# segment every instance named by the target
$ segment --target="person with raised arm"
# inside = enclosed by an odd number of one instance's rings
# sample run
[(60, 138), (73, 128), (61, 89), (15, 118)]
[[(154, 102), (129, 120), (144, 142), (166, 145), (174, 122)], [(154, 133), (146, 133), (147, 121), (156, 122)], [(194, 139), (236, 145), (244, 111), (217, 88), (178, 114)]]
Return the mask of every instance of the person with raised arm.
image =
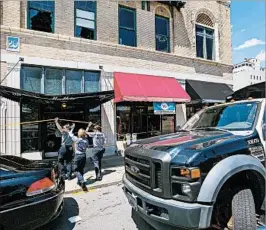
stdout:
[(69, 130), (70, 132), (71, 127), (69, 123), (65, 124), (62, 128), (58, 121), (59, 119), (60, 118), (55, 118), (55, 123), (58, 130), (60, 131), (61, 135), (61, 144), (60, 148), (58, 152), (58, 159), (59, 169), (60, 173), (64, 180), (67, 179), (71, 179), (72, 170), (72, 166), (73, 152), (72, 139), (69, 135)]
[(75, 154), (73, 162), (74, 170), (74, 172), (77, 178), (77, 184), (83, 188), (83, 190), (87, 190), (85, 181), (83, 176), (84, 174), (84, 170), (86, 163), (86, 151), (89, 146), (89, 144), (87, 138), (86, 132), (84, 129), (80, 129), (78, 130), (78, 134), (76, 137), (73, 133), (74, 128), (73, 126), (69, 133), (69, 135), (72, 139), (73, 142), (75, 142), (75, 151), (74, 149)]
[(88, 126), (86, 129), (86, 134), (93, 138), (93, 153), (92, 160), (94, 165), (96, 177), (96, 180), (101, 181), (102, 179), (102, 174), (101, 170), (102, 162), (102, 158), (105, 151), (104, 145), (106, 144), (106, 139), (104, 133), (101, 132), (101, 127), (97, 125), (95, 126), (94, 127), (93, 132), (88, 132), (92, 125), (92, 122), (89, 122)]

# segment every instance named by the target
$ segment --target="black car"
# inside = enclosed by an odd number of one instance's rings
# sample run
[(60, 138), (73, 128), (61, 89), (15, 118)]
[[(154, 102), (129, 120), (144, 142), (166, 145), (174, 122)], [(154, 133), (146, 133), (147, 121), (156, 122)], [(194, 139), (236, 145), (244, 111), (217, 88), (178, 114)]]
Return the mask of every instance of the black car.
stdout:
[(65, 188), (64, 182), (60, 178), (58, 174), (57, 165), (54, 161), (37, 161), (29, 160), (16, 156), (2, 155), (0, 158), (0, 229), (8, 230), (9, 229), (26, 229), (28, 230), (37, 228), (45, 224), (58, 217), (63, 207), (63, 199)]

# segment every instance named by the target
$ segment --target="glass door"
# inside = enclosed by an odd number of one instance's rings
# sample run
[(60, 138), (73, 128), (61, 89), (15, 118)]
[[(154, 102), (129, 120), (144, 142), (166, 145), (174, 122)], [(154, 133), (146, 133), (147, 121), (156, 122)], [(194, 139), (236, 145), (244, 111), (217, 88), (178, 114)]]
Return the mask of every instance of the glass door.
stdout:
[(146, 138), (148, 135), (147, 122), (148, 118), (147, 113), (147, 106), (135, 106), (133, 107), (132, 116), (132, 133), (136, 133), (137, 135), (137, 139), (139, 139)]
[(175, 115), (163, 115), (162, 118), (162, 134), (167, 134), (176, 132), (175, 131)]

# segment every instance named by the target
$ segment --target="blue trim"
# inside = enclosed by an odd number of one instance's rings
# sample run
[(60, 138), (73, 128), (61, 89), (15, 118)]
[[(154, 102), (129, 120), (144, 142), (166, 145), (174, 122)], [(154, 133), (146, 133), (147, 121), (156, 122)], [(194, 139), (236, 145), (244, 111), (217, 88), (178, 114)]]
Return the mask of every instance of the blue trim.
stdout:
[[(56, 32), (55, 31), (55, 1), (27, 1), (27, 29), (31, 29), (30, 15), (30, 11), (31, 9), (40, 11), (51, 12), (52, 18), (52, 26), (51, 24), (52, 29), (52, 33)], [(45, 3), (46, 3), (48, 2), (52, 3), (51, 9), (47, 9), (48, 7), (47, 5), (45, 8)], [(39, 3), (40, 5), (40, 7), (37, 7), (33, 5), (35, 3)]]
[[(77, 31), (76, 18), (77, 20), (76, 11), (78, 9), (89, 12), (91, 12), (95, 14), (95, 16), (94, 20), (84, 19), (86, 20), (95, 22), (94, 23), (95, 28), (93, 29), (88, 29), (94, 32), (93, 39), (89, 39), (91, 40), (97, 40), (97, 2), (95, 1), (75, 1), (74, 4), (74, 36), (77, 37), (78, 37), (82, 38), (82, 37), (78, 36)], [(79, 2), (92, 2), (96, 5), (92, 8), (94, 9), (88, 9), (80, 8), (78, 5)], [(83, 38), (83, 39), (87, 39), (89, 38)]]

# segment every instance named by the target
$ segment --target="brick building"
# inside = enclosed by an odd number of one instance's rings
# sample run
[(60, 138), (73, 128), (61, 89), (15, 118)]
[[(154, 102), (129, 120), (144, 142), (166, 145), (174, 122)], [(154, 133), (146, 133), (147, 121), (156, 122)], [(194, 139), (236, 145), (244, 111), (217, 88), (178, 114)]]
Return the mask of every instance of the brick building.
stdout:
[[(139, 75), (149, 75), (174, 78), (185, 89), (188, 80), (206, 83), (232, 85), (231, 29), (230, 20), (230, 4), (220, 1), (188, 1), (182, 8), (182, 3), (134, 1), (135, 2), (103, 0), (93, 2), (65, 0), (55, 1), (1, 1), (1, 80), (15, 66), (9, 75), (2, 84), (8, 86), (46, 94), (66, 94), (102, 91), (114, 89), (114, 78), (116, 72)], [(114, 153), (117, 138), (115, 134), (118, 130), (118, 119), (132, 119), (119, 122), (120, 126), (124, 122), (124, 132), (138, 133), (135, 127), (136, 123), (133, 118), (138, 117), (137, 125), (144, 127), (149, 131), (149, 118), (157, 125), (158, 134), (173, 131), (168, 118), (174, 120), (175, 125), (182, 124), (186, 119), (186, 106), (182, 104), (176, 104), (176, 113), (170, 117), (153, 117), (152, 104), (148, 103), (143, 105), (126, 103), (116, 104), (113, 100), (95, 108), (87, 108), (86, 114), (76, 115), (71, 118), (80, 118), (100, 123), (107, 135), (109, 148), (107, 152)], [(16, 154), (33, 152), (34, 154), (46, 151), (42, 141), (43, 125), (6, 125), (8, 124), (41, 119), (39, 110), (34, 104), (20, 104), (1, 97), (1, 121), (0, 140), (2, 153)], [(51, 118), (55, 110), (48, 110), (42, 114), (49, 114)], [(24, 57), (24, 61), (17, 64), (19, 57)], [(51, 127), (47, 123), (46, 132)], [(81, 108), (74, 108), (77, 113)]]

